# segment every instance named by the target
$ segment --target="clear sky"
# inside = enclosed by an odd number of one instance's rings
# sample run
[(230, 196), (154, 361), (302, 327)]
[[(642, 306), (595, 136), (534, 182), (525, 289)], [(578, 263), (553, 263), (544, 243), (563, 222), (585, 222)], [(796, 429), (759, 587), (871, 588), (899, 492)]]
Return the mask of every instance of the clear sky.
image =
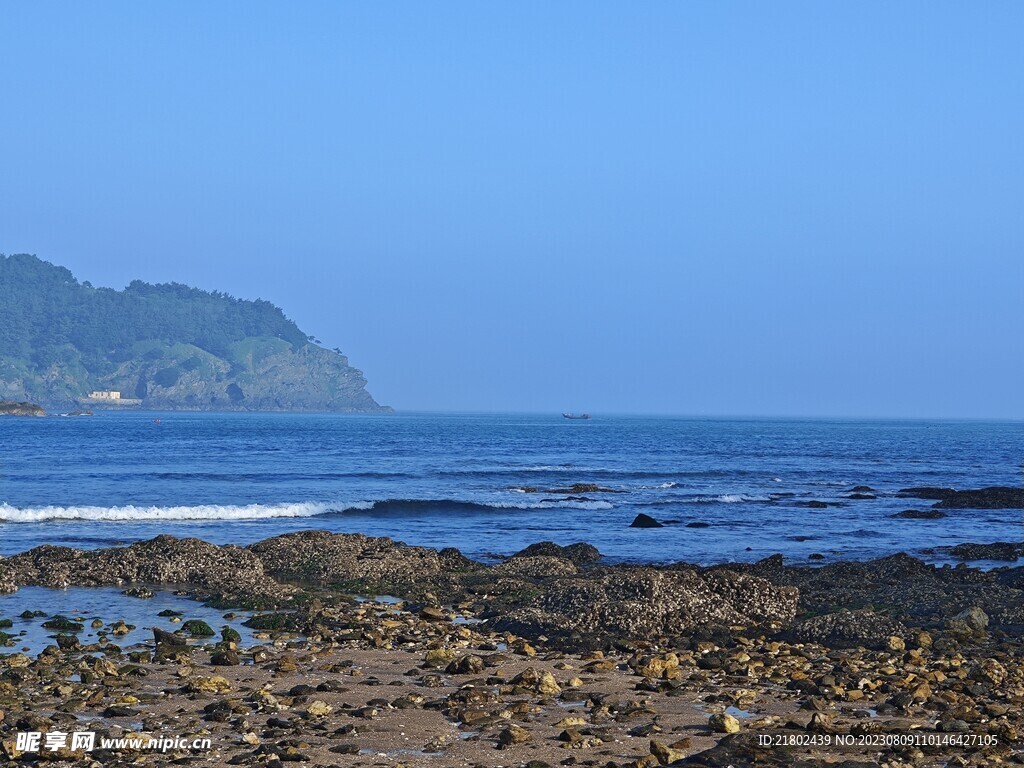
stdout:
[(122, 287), (132, 279), (183, 282), (278, 303), (307, 332), (351, 355), (378, 400), (401, 409), (632, 412), (698, 414), (1024, 417), (1024, 4), (1017, 2), (673, 2), (4, 3), (0, 16), (0, 253), (32, 252), (98, 285)]

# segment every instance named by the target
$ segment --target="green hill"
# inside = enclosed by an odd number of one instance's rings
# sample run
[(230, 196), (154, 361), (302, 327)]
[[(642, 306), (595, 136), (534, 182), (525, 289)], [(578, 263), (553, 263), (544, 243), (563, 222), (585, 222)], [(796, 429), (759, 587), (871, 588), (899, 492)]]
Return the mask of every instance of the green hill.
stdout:
[(26, 254), (0, 256), (0, 399), (28, 400), (53, 405), (76, 403), (105, 404), (88, 396), (94, 391), (119, 391), (121, 399), (140, 401), (120, 404), (160, 409), (356, 411), (388, 410), (378, 405), (367, 391), (365, 378), (339, 353), (318, 346), (275, 306), (264, 300), (249, 301), (176, 283), (152, 285), (137, 280), (121, 291), (78, 282), (68, 270)]

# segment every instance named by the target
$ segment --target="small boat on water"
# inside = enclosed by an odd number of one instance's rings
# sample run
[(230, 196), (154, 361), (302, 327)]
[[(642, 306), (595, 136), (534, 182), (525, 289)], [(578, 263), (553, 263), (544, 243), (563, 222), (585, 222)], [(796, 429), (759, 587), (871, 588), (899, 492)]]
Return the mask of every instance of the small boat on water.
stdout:
[(563, 418), (577, 420), (588, 420), (592, 418), (590, 414), (582, 413), (583, 414), (563, 413)]

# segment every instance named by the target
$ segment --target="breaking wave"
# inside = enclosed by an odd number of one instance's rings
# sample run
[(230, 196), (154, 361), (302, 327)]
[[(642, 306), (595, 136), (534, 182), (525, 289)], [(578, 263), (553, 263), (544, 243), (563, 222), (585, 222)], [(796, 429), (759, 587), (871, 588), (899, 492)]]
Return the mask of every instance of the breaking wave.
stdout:
[(331, 512), (330, 505), (319, 503), (292, 503), (287, 504), (263, 505), (259, 504), (241, 505), (151, 506), (138, 506), (130, 505), (109, 507), (87, 506), (50, 506), (30, 508), (18, 508), (5, 504), (0, 505), (0, 520), (11, 523), (26, 523), (53, 520), (76, 520), (120, 522), (124, 521), (137, 522), (168, 520), (235, 520), (268, 518), (311, 517)]
[(388, 500), (345, 503), (306, 502), (273, 504), (168, 506), (50, 506), (21, 508), (0, 503), (0, 523), (30, 523), (48, 521), (87, 521), (130, 522), (202, 520), (253, 520), (279, 518), (299, 518), (338, 515), (403, 515), (427, 513), (441, 514), (546, 509), (576, 509), (593, 510), (610, 509), (614, 506), (606, 501), (545, 499), (532, 503), (480, 502), (445, 499), (436, 500), (388, 499)]
[(733, 493), (731, 494), (682, 496), (639, 503), (637, 506), (674, 506), (680, 504), (725, 504), (748, 503), (768, 503), (776, 500), (774, 496)]

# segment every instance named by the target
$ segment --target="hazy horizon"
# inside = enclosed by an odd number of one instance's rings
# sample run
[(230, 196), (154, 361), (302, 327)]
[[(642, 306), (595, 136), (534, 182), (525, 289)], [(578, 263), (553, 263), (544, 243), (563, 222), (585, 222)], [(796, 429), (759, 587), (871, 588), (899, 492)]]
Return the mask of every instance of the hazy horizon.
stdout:
[(1024, 191), (1024, 52), (1018, 39), (1024, 8), (1006, 1), (980, 7), (949, 3), (754, 6), (736, 3), (520, 4), (513, 11), (464, 3), (445, 6), (228, 3), (193, 9), (114, 2), (96, 7), (59, 2), (0, 11), (6, 32), (0, 90), (9, 116), (0, 126), (0, 253), (33, 253), (98, 286), (122, 289), (132, 280), (178, 282), (272, 302), (328, 348), (339, 347), (365, 375), (375, 400), (405, 412), (560, 412), (717, 417), (1024, 419), (1024, 219), (1018, 210)]

